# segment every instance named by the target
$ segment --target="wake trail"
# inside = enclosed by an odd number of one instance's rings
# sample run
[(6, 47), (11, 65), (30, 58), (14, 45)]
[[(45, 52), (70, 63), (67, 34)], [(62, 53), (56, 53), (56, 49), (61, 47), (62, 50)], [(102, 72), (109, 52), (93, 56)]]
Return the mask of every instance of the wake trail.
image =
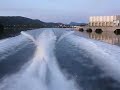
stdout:
[(43, 31), (36, 40), (30, 35), (24, 32), (25, 33), (21, 32), (23, 33), (21, 34), (31, 39), (34, 43), (35, 41), (36, 49), (33, 59), (21, 69), (21, 71), (16, 74), (13, 75), (9, 77), (6, 77), (0, 84), (0, 90), (78, 90), (74, 81), (75, 80), (68, 80), (64, 75), (60, 69), (57, 63), (57, 61), (54, 52), (56, 40), (56, 36), (54, 35), (53, 31), (49, 30), (51, 31)]
[[(98, 66), (99, 66), (100, 69), (103, 70), (106, 75), (109, 76), (119, 82), (120, 82), (120, 58), (119, 60), (120, 55), (118, 58), (116, 58), (115, 51), (114, 52), (112, 51), (113, 50), (117, 50), (116, 52), (117, 54), (120, 49), (119, 47), (113, 46), (112, 47), (110, 51), (110, 48), (106, 49), (103, 48), (105, 46), (106, 47), (111, 47), (111, 45), (106, 44), (104, 43), (104, 46), (102, 42), (93, 41), (90, 39), (85, 38), (73, 35), (71, 35), (67, 37), (68, 41), (71, 43), (77, 48), (84, 50), (86, 52), (85, 55), (90, 58), (91, 58), (93, 63)], [(112, 48), (115, 48), (113, 49), (112, 49)], [(102, 46), (101, 48), (102, 45), (103, 47)]]
[(14, 37), (1, 40), (0, 41), (0, 61), (1, 61), (8, 56), (14, 54), (15, 53), (27, 45), (29, 43), (23, 43), (26, 42), (27, 39), (23, 37), (20, 35), (15, 37)]

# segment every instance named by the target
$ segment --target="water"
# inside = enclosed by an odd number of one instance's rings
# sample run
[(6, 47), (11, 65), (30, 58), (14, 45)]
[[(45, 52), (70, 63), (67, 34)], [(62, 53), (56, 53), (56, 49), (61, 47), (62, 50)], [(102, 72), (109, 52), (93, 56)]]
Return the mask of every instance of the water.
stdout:
[(101, 40), (99, 41), (94, 40), (89, 38), (91, 36), (77, 32), (74, 32), (70, 30), (60, 29), (39, 29), (37, 30), (25, 32), (21, 32), (22, 34), (16, 37), (10, 38), (3, 40), (0, 41), (1, 45), (0, 46), (0, 55), (5, 58), (0, 58), (0, 90), (120, 90), (120, 63), (119, 59), (120, 55), (120, 47), (118, 46), (106, 43)]
[(118, 34), (113, 33), (115, 32), (108, 31), (104, 31), (106, 32), (98, 33), (95, 32), (89, 33), (83, 32), (82, 35), (84, 33), (84, 35), (92, 39), (93, 39), (105, 42), (113, 45), (117, 45), (120, 46), (120, 35)]
[(54, 53), (55, 45), (56, 41), (56, 37), (53, 32), (53, 31), (49, 30), (51, 31), (43, 31), (36, 40), (30, 35), (24, 32), (22, 32), (22, 36), (23, 35), (29, 39), (33, 41), (36, 46), (36, 48), (35, 53), (33, 58), (29, 63), (29, 64), (23, 66), (23, 68), (18, 73), (13, 75), (9, 77), (6, 77), (5, 80), (3, 80), (0, 86), (0, 90), (57, 90), (77, 90), (77, 86), (76, 88), (74, 81), (68, 80), (67, 79), (61, 71), (59, 67), (58, 66)]

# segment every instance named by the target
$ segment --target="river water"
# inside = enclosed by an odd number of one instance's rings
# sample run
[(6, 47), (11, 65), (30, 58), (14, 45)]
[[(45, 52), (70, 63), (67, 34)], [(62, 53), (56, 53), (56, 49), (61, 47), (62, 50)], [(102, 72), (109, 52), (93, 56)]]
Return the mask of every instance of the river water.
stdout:
[(49, 29), (39, 29), (23, 32), (19, 35), (15, 37), (0, 40), (0, 90), (120, 90), (120, 58), (119, 35), (115, 35), (114, 33), (110, 34), (112, 33), (105, 32), (101, 34), (81, 32), (72, 31), (71, 29), (51, 29), (47, 28)]

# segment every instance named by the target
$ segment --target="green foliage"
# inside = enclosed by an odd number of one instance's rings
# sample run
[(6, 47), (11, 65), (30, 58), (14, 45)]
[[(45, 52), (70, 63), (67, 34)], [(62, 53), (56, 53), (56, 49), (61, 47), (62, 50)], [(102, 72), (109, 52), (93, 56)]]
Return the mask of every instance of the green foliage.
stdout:
[(4, 32), (4, 27), (1, 23), (0, 25), (0, 34), (3, 34)]
[(23, 17), (17, 16), (11, 16), (5, 17), (7, 16), (1, 16), (0, 19), (0, 23), (4, 25), (5, 27), (10, 28), (39, 28), (44, 27), (44, 22), (43, 22), (39, 20), (35, 20)]

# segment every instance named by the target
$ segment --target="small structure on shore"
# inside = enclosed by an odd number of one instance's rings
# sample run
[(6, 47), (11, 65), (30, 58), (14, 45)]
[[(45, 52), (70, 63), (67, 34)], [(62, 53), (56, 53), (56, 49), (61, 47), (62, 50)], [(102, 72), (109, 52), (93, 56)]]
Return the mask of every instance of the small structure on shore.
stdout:
[(91, 16), (89, 19), (89, 26), (96, 27), (112, 27), (117, 26), (115, 27), (120, 26), (120, 15), (116, 15), (114, 16)]
[(114, 16), (91, 16), (89, 19), (89, 24), (85, 26), (82, 26), (76, 27), (76, 30), (80, 30), (80, 28), (84, 28), (82, 29), (85, 30), (88, 32), (96, 32), (101, 33), (105, 31), (110, 31), (119, 33), (120, 31), (120, 15), (116, 15)]

